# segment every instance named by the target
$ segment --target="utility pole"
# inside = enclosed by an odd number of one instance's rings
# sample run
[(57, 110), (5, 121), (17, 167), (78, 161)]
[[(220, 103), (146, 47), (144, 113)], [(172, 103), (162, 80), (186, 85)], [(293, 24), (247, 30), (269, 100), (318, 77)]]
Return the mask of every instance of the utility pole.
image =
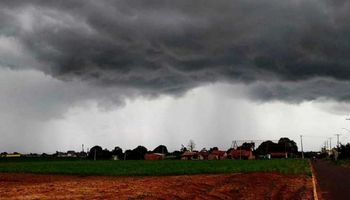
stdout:
[(304, 158), (303, 145), (302, 139), (302, 135), (300, 135), (301, 144), (302, 158), (303, 160)]
[(330, 141), (329, 146), (329, 150), (333, 149), (332, 148), (331, 142), (332, 138), (329, 138), (329, 143)]
[(342, 134), (335, 134), (337, 137), (337, 148), (339, 148), (339, 136)]
[(94, 150), (94, 159), (96, 162), (96, 147)]

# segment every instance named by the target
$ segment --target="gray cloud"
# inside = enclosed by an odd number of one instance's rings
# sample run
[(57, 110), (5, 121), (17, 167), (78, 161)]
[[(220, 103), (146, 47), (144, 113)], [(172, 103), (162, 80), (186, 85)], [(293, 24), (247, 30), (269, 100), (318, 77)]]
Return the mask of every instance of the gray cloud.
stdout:
[(310, 101), (317, 100), (321, 102), (327, 101), (331, 101), (332, 99), (336, 99), (340, 105), (345, 102), (349, 101), (350, 97), (350, 92), (347, 90), (350, 86), (350, 82), (339, 81), (332, 79), (320, 78), (308, 79), (310, 80), (296, 82), (288, 81), (280, 82), (276, 81), (270, 82), (257, 82), (248, 86), (247, 91), (249, 91), (247, 95), (254, 99), (260, 99), (264, 101), (269, 101), (280, 100), (297, 103), (304, 101)]
[(55, 118), (62, 118), (65, 113), (71, 108), (88, 106), (92, 102), (98, 102), (100, 109), (106, 109), (115, 108), (125, 104), (125, 98), (131, 99), (141, 95), (137, 90), (127, 89), (120, 87), (112, 87), (102, 88), (79, 81), (72, 81), (66, 82), (59, 80), (53, 78), (35, 70), (28, 70), (14, 71), (0, 67), (0, 94), (1, 98), (0, 103), (0, 109), (3, 115), (0, 115), (1, 119), (9, 117), (22, 118), (18, 121), (28, 120), (35, 121), (46, 121)]
[[(35, 68), (63, 81), (81, 80), (91, 85), (117, 87), (138, 90), (141, 95), (177, 94), (208, 82), (237, 82), (252, 83), (253, 98), (268, 100), (275, 99), (290, 101), (300, 101), (321, 98), (331, 98), (347, 102), (350, 98), (346, 90), (350, 76), (350, 36), (350, 3), (343, 1), (310, 0), (304, 1), (297, 0), (287, 1), (274, 0), (264, 1), (251, 1), (238, 0), (234, 1), (79, 1), (1, 1), (0, 6), (0, 36), (5, 43), (11, 41), (19, 46), (15, 57), (8, 56), (4, 53), (8, 48), (0, 43), (0, 53), (1, 63), (14, 69)], [(255, 85), (262, 82), (261, 86)]]

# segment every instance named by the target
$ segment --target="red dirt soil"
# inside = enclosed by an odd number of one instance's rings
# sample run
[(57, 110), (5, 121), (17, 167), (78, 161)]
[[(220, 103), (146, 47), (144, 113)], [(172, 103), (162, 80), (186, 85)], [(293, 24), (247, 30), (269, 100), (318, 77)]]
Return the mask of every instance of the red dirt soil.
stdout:
[(106, 199), (248, 199), (289, 199), (293, 200), (300, 199), (313, 199), (312, 186), (311, 178), (307, 176), (300, 176), (284, 175), (276, 173), (254, 173), (203, 175), (191, 175), (148, 177), (116, 177), (94, 176), (73, 176), (51, 175), (24, 174), (6, 173), (0, 173), (0, 199)]

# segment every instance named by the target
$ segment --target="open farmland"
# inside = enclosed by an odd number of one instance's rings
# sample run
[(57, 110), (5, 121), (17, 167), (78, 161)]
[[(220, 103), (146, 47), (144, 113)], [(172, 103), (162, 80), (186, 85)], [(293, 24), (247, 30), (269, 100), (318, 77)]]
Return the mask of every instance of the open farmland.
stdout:
[(55, 199), (255, 199), (313, 199), (312, 186), (309, 163), (304, 160), (282, 159), (278, 160), (232, 160), (198, 161), (165, 160), (161, 161), (119, 161), (55, 160), (0, 160), (0, 196), (4, 199), (51, 199), (55, 196)]
[(163, 176), (112, 177), (110, 176), (79, 176), (30, 174), (8, 173), (4, 174), (0, 173), (0, 199), (170, 199), (242, 199), (246, 200), (271, 199), (288, 199), (293, 200), (302, 199), (304, 200), (313, 199), (311, 177), (303, 175), (300, 176), (275, 173), (241, 173), (227, 174)]
[(277, 172), (286, 174), (303, 175), (310, 175), (310, 168), (308, 162), (305, 160), (293, 159), (277, 159), (275, 160), (224, 160), (202, 161), (188, 161), (174, 160), (152, 161), (102, 161), (72, 160), (49, 161), (41, 160), (12, 160), (0, 161), (0, 172), (8, 172), (56, 174), (77, 175), (94, 175), (117, 176), (150, 176), (173, 175), (206, 174), (228, 173), (251, 172)]

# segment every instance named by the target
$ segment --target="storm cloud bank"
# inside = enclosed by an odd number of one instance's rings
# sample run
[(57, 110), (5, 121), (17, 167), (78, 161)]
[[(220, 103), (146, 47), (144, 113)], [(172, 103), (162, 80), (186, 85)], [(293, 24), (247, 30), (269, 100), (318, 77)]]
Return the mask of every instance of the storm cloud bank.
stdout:
[(257, 0), (213, 1), (180, 0), (173, 1), (16, 1), (0, 1), (0, 64), (13, 69), (36, 69), (60, 80), (66, 81), (79, 80), (98, 87), (115, 87), (136, 90), (145, 95), (180, 94), (190, 89), (207, 83), (222, 82), (244, 83), (249, 85), (252, 98), (266, 100), (301, 101), (321, 98), (350, 101), (350, 92), (346, 90), (350, 83), (350, 3), (346, 1), (324, 0), (275, 0), (261, 1)]

